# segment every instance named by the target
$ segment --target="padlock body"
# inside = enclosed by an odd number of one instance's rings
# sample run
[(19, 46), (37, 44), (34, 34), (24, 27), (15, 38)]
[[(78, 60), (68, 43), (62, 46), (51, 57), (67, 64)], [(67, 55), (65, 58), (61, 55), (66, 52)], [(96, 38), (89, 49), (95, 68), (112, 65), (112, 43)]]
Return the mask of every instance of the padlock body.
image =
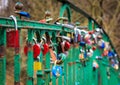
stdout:
[(6, 35), (7, 35), (7, 47), (19, 47), (19, 31), (17, 30), (10, 30), (12, 31), (8, 31)]

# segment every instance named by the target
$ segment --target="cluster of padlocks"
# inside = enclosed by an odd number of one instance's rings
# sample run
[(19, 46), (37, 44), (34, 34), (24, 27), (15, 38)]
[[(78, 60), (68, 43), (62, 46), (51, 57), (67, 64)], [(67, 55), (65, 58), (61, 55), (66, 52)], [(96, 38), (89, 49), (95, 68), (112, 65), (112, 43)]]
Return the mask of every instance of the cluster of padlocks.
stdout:
[[(33, 52), (34, 60), (38, 60), (38, 62), (40, 58), (39, 57), (41, 51), (44, 57), (48, 52), (50, 52), (51, 58), (51, 62), (55, 63), (54, 64), (53, 69), (52, 67), (52, 72), (53, 76), (57, 77), (61, 75), (62, 75), (62, 68), (61, 66), (64, 62), (66, 58), (69, 54), (69, 52), (68, 52), (71, 47), (72, 46), (81, 48), (80, 49), (80, 53), (78, 57), (79, 57), (80, 61), (81, 62), (83, 66), (84, 66), (88, 65), (86, 63), (93, 55), (95, 50), (98, 49), (100, 50), (101, 55), (96, 56), (96, 59), (98, 59), (102, 60), (103, 57), (107, 57), (109, 61), (110, 66), (117, 70), (119, 68), (118, 64), (117, 55), (112, 49), (110, 43), (104, 40), (103, 38), (103, 34), (104, 34), (102, 29), (98, 28), (95, 29), (90, 31), (85, 28), (80, 28), (80, 26), (74, 26), (70, 24), (62, 24), (63, 25), (72, 28), (74, 31), (74, 33), (70, 35), (72, 35), (72, 37), (65, 35), (67, 36), (65, 36), (58, 32), (58, 34), (56, 36), (57, 43), (57, 47), (55, 50), (55, 46), (54, 46), (50, 37), (47, 32), (41, 39), (39, 44), (36, 40), (35, 38), (33, 39), (34, 43), (33, 48)], [(94, 70), (100, 66), (98, 64), (95, 59), (93, 62), (93, 70)], [(24, 48), (24, 52), (26, 56), (27, 55), (28, 49), (27, 44)], [(61, 25), (60, 23), (56, 22), (59, 25)], [(34, 66), (37, 65), (36, 62)], [(38, 65), (41, 66), (41, 65), (42, 64)], [(26, 41), (27, 43), (27, 40)]]
[[(54, 64), (52, 72), (55, 77), (60, 76), (62, 73), (62, 68), (61, 66), (64, 62), (66, 58), (69, 54), (68, 53), (70, 52), (68, 52), (72, 44), (75, 47), (79, 47), (80, 49), (80, 53), (78, 57), (79, 57), (81, 63), (85, 66), (86, 66), (86, 61), (93, 56), (93, 54), (96, 49), (100, 49), (101, 53), (101, 55), (96, 56), (96, 59), (102, 59), (103, 57), (107, 57), (109, 61), (110, 67), (111, 65), (114, 69), (118, 69), (119, 68), (118, 63), (119, 65), (117, 58), (117, 54), (113, 51), (111, 46), (109, 42), (108, 42), (103, 39), (103, 35), (104, 33), (102, 29), (98, 28), (97, 28), (94, 30), (89, 31), (88, 29), (84, 28), (80, 28), (80, 26), (76, 26), (68, 23), (68, 19), (64, 17), (60, 17), (55, 23), (55, 24), (64, 26), (74, 30), (74, 33), (69, 36), (66, 35), (66, 36), (59, 32), (58, 32), (56, 36), (57, 46), (56, 50), (55, 51), (55, 47), (52, 42), (51, 38), (47, 32), (45, 34), (41, 39), (39, 43), (37, 41), (34, 37), (33, 39), (33, 43), (34, 41), (33, 48), (33, 54), (35, 62), (34, 62), (34, 69), (36, 69), (36, 66), (40, 66), (38, 67), (39, 69), (41, 68), (41, 64), (40, 62), (36, 62), (40, 60), (39, 56), (42, 51), (43, 56), (45, 56), (49, 51), (51, 55), (51, 59)], [(15, 33), (14, 30), (7, 32), (7, 37), (12, 36), (15, 38), (11, 40), (15, 41), (19, 39), (19, 34), (16, 25), (16, 28)], [(20, 47), (18, 46), (19, 44), (17, 43), (11, 43), (10, 45), (11, 39), (10, 41), (8, 37), (7, 39), (7, 46), (10, 47)], [(30, 44), (26, 38), (26, 46), (24, 48), (24, 52), (26, 56), (27, 56), (29, 48), (28, 50), (29, 43)], [(98, 64), (94, 59), (93, 64), (93, 68), (94, 70), (100, 66)], [(14, 20), (16, 24), (16, 22), (13, 16), (12, 15), (13, 20)], [(18, 35), (16, 36), (13, 34)]]
[[(74, 25), (69, 23), (68, 20), (68, 18), (64, 17), (59, 17), (54, 23), (54, 24), (63, 26), (74, 30), (74, 33), (69, 36), (63, 34), (59, 32), (58, 32), (56, 36), (57, 47), (55, 50), (55, 47), (52, 42), (51, 38), (48, 33), (45, 33), (45, 34), (41, 39), (39, 43), (37, 41), (34, 37), (33, 40), (33, 56), (35, 61), (34, 62), (34, 70), (38, 70), (41, 69), (40, 57), (39, 56), (42, 51), (42, 55), (44, 56), (49, 52), (50, 52), (51, 58), (51, 62), (55, 63), (54, 64), (53, 69), (52, 67), (52, 72), (53, 76), (57, 77), (61, 75), (62, 75), (62, 68), (61, 66), (64, 62), (66, 58), (69, 54), (68, 53), (70, 52), (68, 52), (71, 47), (72, 46), (81, 48), (80, 49), (80, 53), (78, 57), (79, 57), (80, 61), (84, 67), (85, 66), (88, 64), (86, 64), (87, 60), (93, 56), (94, 52), (96, 49), (100, 49), (101, 52), (100, 53), (101, 55), (96, 56), (96, 59), (101, 59), (101, 61), (103, 57), (107, 57), (109, 61), (110, 67), (111, 65), (114, 69), (118, 69), (119, 68), (118, 63), (119, 65), (117, 58), (117, 54), (113, 51), (111, 46), (109, 42), (105, 41), (103, 38), (104, 33), (102, 29), (98, 28), (96, 28), (93, 30), (88, 30), (87, 27), (79, 28), (81, 27), (77, 25), (79, 24)], [(7, 36), (10, 37), (10, 36), (14, 36), (13, 39), (12, 40), (17, 42), (19, 41), (15, 41), (19, 39), (19, 34), (17, 28), (17, 24), (16, 20), (14, 16), (11, 16), (11, 17), (15, 22), (16, 31), (14, 32), (14, 30), (7, 32)], [(38, 21), (41, 23), (48, 23), (52, 20), (51, 15), (49, 11), (46, 11), (45, 15), (45, 19)], [(28, 41), (26, 38), (26, 44), (24, 48), (24, 53), (27, 57), (28, 51), (31, 48), (27, 47), (32, 44), (28, 43)], [(7, 42), (8, 42), (7, 46), (10, 47), (19, 47), (18, 45), (20, 44), (16, 43), (11, 43), (10, 45), (11, 39), (7, 38)], [(98, 64), (94, 59), (93, 64), (93, 70), (94, 70), (100, 66)], [(15, 33), (16, 36), (15, 37), (14, 34)], [(39, 67), (36, 67), (37, 66)]]
[[(78, 35), (77, 33), (75, 37), (77, 40), (78, 38), (78, 42), (81, 48), (82, 47), (81, 51), (80, 49), (80, 53), (79, 57), (82, 62), (84, 62), (84, 66), (85, 65), (85, 61), (89, 59), (91, 57), (92, 57), (93, 54), (96, 49), (100, 49), (101, 53), (100, 51), (101, 55), (98, 54), (98, 56), (96, 56), (96, 59), (102, 59), (103, 57), (107, 57), (109, 61), (109, 63), (113, 68), (118, 69), (119, 65), (118, 67), (119, 63), (117, 59), (117, 54), (113, 51), (111, 46), (109, 42), (105, 41), (103, 38), (103, 30), (99, 28), (95, 28), (97, 29), (90, 31), (78, 29), (77, 28), (76, 26), (76, 33), (78, 32)], [(98, 68), (99, 66), (96, 61), (93, 61), (93, 67), (94, 67)]]

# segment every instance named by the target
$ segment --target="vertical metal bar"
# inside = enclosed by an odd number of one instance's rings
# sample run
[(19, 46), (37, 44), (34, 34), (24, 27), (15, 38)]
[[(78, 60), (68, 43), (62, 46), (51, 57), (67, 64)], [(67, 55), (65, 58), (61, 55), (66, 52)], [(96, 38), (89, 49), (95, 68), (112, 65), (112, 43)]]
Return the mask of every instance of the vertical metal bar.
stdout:
[[(21, 72), (21, 66), (20, 66), (20, 54), (19, 54), (19, 50), (21, 48), (17, 47), (17, 48), (15, 48), (15, 55), (14, 55), (14, 85), (20, 85), (20, 72)], [(19, 39), (19, 44), (20, 44), (20, 39)], [(19, 31), (19, 34), (20, 34), (20, 31)], [(19, 38), (20, 38), (20, 35), (19, 35)], [(20, 46), (20, 45), (19, 46)]]
[(43, 75), (42, 71), (37, 71), (37, 85), (44, 85), (44, 80), (42, 79)]
[[(54, 32), (52, 34), (52, 41), (53, 43), (57, 43), (56, 40), (56, 34), (58, 33)], [(52, 76), (52, 85), (56, 85), (56, 77)], [(57, 50), (56, 46), (54, 47), (56, 52), (57, 52)], [(54, 63), (51, 65), (54, 66)]]
[(45, 73), (45, 85), (49, 85), (50, 79), (50, 53), (47, 53), (45, 57), (46, 57), (46, 63), (45, 70), (46, 68)]
[(75, 53), (75, 57), (73, 57), (74, 62), (73, 71), (74, 78), (73, 79), (73, 84), (77, 85), (78, 84), (79, 85), (78, 79), (77, 78), (79, 74), (78, 73), (78, 69), (79, 71), (78, 66), (78, 62), (75, 61), (78, 61), (79, 52), (79, 48), (73, 48), (73, 53)]
[[(93, 80), (96, 80), (91, 83), (94, 85), (98, 85), (98, 69), (95, 69), (97, 70), (93, 72), (93, 78), (92, 76)], [(94, 58), (94, 61), (96, 56), (100, 56), (101, 54), (100, 55), (99, 49), (96, 49), (93, 54), (93, 60)], [(98, 27), (96, 23), (94, 23), (94, 29)]]
[(52, 85), (56, 85), (56, 77), (52, 76)]
[[(42, 69), (44, 68), (40, 69), (42, 70), (38, 70), (37, 73), (37, 85), (43, 85), (44, 84), (44, 80), (42, 79), (43, 75)], [(39, 56), (40, 57), (40, 61), (38, 61), (42, 63), (43, 61), (43, 57), (42, 59), (43, 56), (42, 51)]]
[(27, 64), (27, 74), (28, 78), (27, 81), (27, 85), (33, 85), (33, 49), (32, 45), (33, 39), (33, 30), (30, 30), (29, 28), (28, 33), (28, 52), (27, 57), (28, 55)]
[(5, 55), (6, 41), (6, 29), (0, 29), (0, 38), (1, 36), (0, 43), (0, 85), (6, 85), (6, 59)]
[(17, 56), (17, 53), (14, 57), (14, 84), (16, 85), (20, 85), (20, 55), (18, 54)]
[(92, 19), (88, 19), (88, 29), (91, 30), (92, 30)]
[(64, 63), (63, 69), (64, 81), (64, 85), (67, 85), (67, 60), (65, 60)]
[(62, 77), (61, 75), (58, 79), (58, 85), (62, 85)]

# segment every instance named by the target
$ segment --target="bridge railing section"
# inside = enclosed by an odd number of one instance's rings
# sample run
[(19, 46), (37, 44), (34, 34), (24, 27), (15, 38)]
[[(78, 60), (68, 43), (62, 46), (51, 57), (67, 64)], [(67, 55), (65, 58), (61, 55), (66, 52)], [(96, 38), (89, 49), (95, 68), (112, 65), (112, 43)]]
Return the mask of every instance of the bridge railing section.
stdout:
[[(30, 21), (22, 20), (18, 19), (16, 24), (15, 19), (7, 18), (0, 18), (0, 39), (1, 37), (0, 44), (0, 85), (5, 85), (6, 83), (6, 61), (7, 57), (5, 52), (8, 46), (9, 47), (15, 48), (14, 63), (14, 84), (16, 85), (20, 85), (21, 66), (21, 64), (20, 60), (22, 56), (20, 55), (21, 41), (20, 36), (22, 28), (27, 30), (26, 41), (26, 47), (24, 48), (24, 52), (27, 57), (27, 78), (26, 85), (34, 85), (35, 80), (37, 85), (118, 85), (120, 82), (119, 70), (117, 66), (111, 66), (111, 59), (108, 58), (108, 52), (105, 56), (106, 49), (102, 49), (105, 48), (105, 42), (110, 42), (109, 38), (104, 31), (99, 26), (91, 17), (87, 17), (88, 19), (88, 28), (90, 32), (95, 31), (99, 31), (99, 29), (102, 33), (100, 37), (99, 35), (100, 40), (102, 36), (103, 45), (103, 47), (99, 48), (97, 42), (94, 46), (92, 45), (88, 45), (88, 43), (86, 42), (76, 42), (75, 37), (75, 29), (76, 25), (74, 28), (68, 28), (72, 26), (67, 26), (67, 27), (62, 23), (58, 25), (55, 24), (41, 23), (37, 21)], [(57, 53), (61, 50), (57, 48), (61, 45), (58, 43), (57, 38), (61, 38), (61, 37), (69, 41), (69, 39), (65, 37), (67, 36), (71, 39), (73, 38), (73, 42), (71, 41), (71, 45), (69, 50), (67, 50), (66, 55), (62, 54), (58, 56)], [(68, 17), (68, 22), (71, 22), (71, 13), (69, 5), (74, 8), (70, 3), (68, 4), (67, 0), (63, 4), (60, 11), (60, 17), (64, 17), (64, 13), (67, 9)], [(94, 47), (96, 47), (91, 56), (89, 57), (85, 55)], [(9, 31), (13, 32), (12, 33), (10, 37), (7, 36)], [(12, 42), (8, 40), (8, 39), (12, 37)], [(112, 52), (116, 52), (112, 46)], [(85, 37), (84, 33), (80, 35), (84, 37)], [(16, 25), (17, 23), (17, 29), (15, 30)], [(93, 21), (94, 23), (94, 28), (93, 25)], [(78, 29), (81, 30), (83, 29)], [(95, 63), (95, 68), (94, 66)]]

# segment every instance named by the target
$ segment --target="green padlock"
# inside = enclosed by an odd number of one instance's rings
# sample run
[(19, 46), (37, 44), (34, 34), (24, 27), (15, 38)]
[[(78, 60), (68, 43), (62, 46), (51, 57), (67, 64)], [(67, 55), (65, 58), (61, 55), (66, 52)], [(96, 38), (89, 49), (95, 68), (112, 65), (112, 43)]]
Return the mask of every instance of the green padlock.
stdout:
[(62, 59), (62, 62), (64, 62), (66, 58), (66, 55), (64, 53), (60, 53), (58, 56), (61, 61)]

